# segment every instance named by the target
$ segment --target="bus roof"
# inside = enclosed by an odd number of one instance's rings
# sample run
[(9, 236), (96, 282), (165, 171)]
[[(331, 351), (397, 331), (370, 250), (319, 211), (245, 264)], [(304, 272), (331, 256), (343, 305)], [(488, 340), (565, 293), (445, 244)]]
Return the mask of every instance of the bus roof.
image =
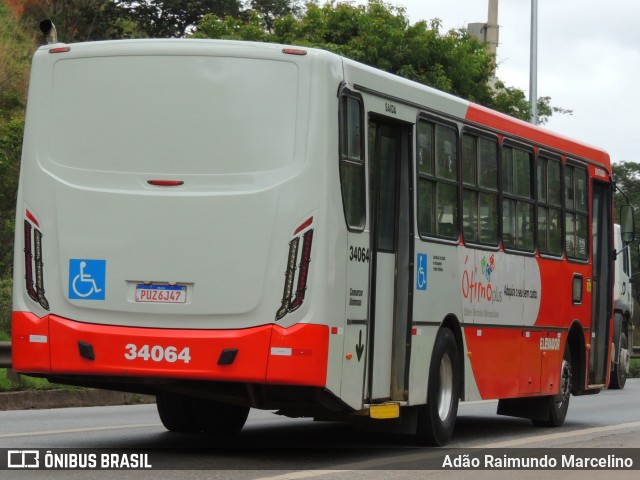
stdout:
[(39, 48), (39, 55), (48, 55), (51, 50), (64, 46), (70, 47), (70, 56), (99, 55), (152, 55), (156, 54), (183, 55), (211, 54), (259, 58), (272, 58), (288, 54), (287, 49), (305, 51), (304, 55), (289, 54), (288, 59), (295, 62), (297, 58), (321, 58), (329, 62), (342, 62), (345, 82), (352, 85), (358, 90), (375, 92), (377, 95), (450, 117), (458, 121), (466, 121), (475, 126), (490, 129), (517, 140), (522, 139), (535, 143), (541, 148), (548, 148), (571, 157), (582, 158), (599, 164), (610, 172), (610, 159), (608, 154), (603, 150), (569, 138), (433, 88), (375, 68), (321, 49), (277, 44), (245, 41), (201, 39), (131, 39), (121, 40), (79, 43), (66, 45), (62, 44), (45, 45)]
[(362, 91), (370, 90), (381, 96), (387, 95), (395, 101), (412, 104), (419, 108), (423, 108), (450, 117), (458, 121), (466, 121), (478, 127), (491, 129), (516, 140), (521, 139), (536, 143), (541, 148), (549, 148), (571, 157), (582, 158), (599, 164), (610, 171), (610, 157), (604, 150), (555, 133), (524, 121), (427, 86), (374, 68), (349, 59), (344, 59), (346, 81)]

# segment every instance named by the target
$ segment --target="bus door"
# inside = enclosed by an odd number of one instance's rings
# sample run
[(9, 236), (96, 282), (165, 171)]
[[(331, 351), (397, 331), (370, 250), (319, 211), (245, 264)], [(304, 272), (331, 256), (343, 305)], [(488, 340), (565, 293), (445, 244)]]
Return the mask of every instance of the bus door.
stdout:
[(412, 127), (405, 124), (393, 123), (371, 116), (368, 123), (369, 161), (369, 185), (371, 238), (370, 278), (367, 379), (365, 396), (369, 401), (394, 400), (405, 400), (407, 396), (408, 363), (410, 342), (412, 280), (413, 234), (413, 214), (411, 188), (411, 137)]
[(612, 309), (611, 286), (612, 277), (611, 224), (611, 196), (610, 185), (600, 182), (593, 182), (592, 211), (592, 235), (593, 239), (592, 274), (592, 311), (591, 334), (591, 348), (589, 354), (589, 385), (605, 385), (608, 371), (609, 326)]

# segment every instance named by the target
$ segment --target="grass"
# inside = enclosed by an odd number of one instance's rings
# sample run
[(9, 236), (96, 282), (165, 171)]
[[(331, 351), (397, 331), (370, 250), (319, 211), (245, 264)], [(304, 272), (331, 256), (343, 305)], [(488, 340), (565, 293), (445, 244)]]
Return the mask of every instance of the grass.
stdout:
[(12, 282), (11, 278), (0, 278), (0, 341), (11, 340), (10, 330), (12, 303)]
[(629, 378), (630, 377), (640, 377), (640, 359), (631, 359), (630, 364)]
[(46, 379), (26, 376), (27, 375), (20, 375), (18, 384), (11, 380), (6, 369), (0, 369), (0, 392), (18, 391), (25, 390), (69, 390), (73, 391), (80, 390), (86, 390), (82, 388), (56, 384), (48, 382)]

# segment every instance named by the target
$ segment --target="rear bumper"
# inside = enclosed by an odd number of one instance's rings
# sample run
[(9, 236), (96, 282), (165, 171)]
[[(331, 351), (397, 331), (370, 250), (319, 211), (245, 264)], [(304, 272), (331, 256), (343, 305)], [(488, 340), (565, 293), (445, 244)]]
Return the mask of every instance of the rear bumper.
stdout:
[(276, 385), (294, 385), (324, 387), (326, 383), (329, 331), (326, 325), (301, 324), (285, 329), (277, 325), (267, 325), (241, 330), (186, 330), (112, 326), (82, 323), (51, 315), (40, 318), (29, 312), (12, 312), (12, 369), (22, 373), (50, 375), (72, 375), (146, 377), (241, 382)]

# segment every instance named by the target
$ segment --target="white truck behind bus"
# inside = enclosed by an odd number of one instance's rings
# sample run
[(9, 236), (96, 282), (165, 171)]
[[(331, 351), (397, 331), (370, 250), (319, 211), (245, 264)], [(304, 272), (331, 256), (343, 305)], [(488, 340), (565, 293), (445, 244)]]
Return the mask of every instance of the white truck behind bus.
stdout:
[(614, 224), (614, 243), (616, 255), (615, 264), (614, 289), (614, 326), (613, 339), (614, 345), (611, 376), (609, 389), (623, 389), (629, 372), (631, 350), (628, 346), (633, 344), (633, 325), (631, 320), (633, 315), (633, 301), (631, 278), (631, 262), (629, 245), (624, 245), (621, 238), (620, 225)]

